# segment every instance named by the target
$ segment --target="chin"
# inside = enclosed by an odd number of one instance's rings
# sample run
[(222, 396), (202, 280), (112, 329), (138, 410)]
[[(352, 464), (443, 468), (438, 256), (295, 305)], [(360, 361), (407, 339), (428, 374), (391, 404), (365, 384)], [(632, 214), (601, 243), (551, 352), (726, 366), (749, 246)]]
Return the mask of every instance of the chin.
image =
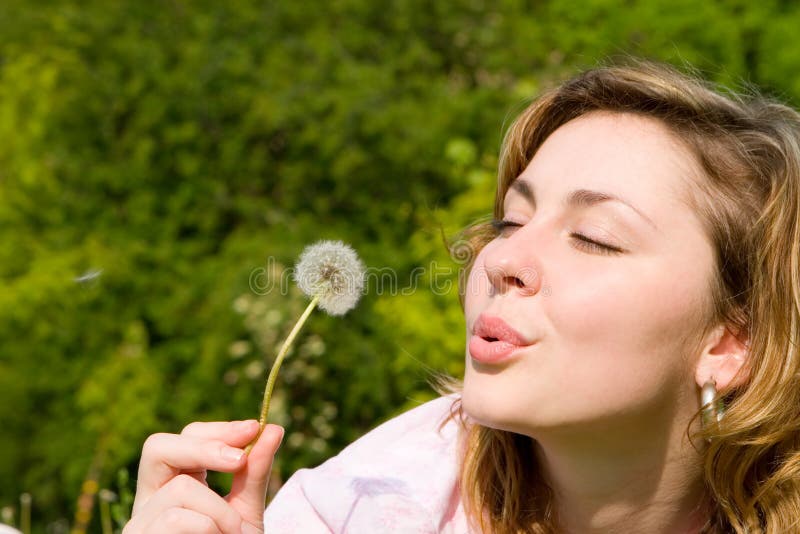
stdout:
[(461, 405), (464, 412), (471, 420), (485, 427), (526, 435), (535, 438), (547, 433), (573, 427), (575, 423), (584, 419), (562, 405), (559, 400), (548, 400), (540, 395), (533, 395), (531, 389), (536, 387), (529, 382), (524, 384), (514, 380), (498, 380), (498, 376), (487, 376), (466, 370), (461, 395)]
[(465, 414), (472, 420), (485, 427), (506, 431), (527, 434), (520, 407), (508, 402), (508, 397), (497, 392), (492, 392), (475, 384), (471, 384), (469, 378), (465, 377), (464, 385), (461, 396), (461, 404)]

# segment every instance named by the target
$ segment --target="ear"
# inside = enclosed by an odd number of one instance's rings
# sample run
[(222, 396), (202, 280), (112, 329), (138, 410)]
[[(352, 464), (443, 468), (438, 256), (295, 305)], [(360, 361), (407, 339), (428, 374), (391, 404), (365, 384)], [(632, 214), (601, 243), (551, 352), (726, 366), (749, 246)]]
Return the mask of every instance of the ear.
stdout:
[(727, 325), (718, 325), (709, 335), (697, 362), (695, 377), (697, 384), (701, 387), (709, 380), (715, 380), (717, 391), (725, 391), (736, 387), (744, 383), (748, 377), (745, 364), (749, 351), (749, 338), (746, 333), (738, 332), (734, 334)]

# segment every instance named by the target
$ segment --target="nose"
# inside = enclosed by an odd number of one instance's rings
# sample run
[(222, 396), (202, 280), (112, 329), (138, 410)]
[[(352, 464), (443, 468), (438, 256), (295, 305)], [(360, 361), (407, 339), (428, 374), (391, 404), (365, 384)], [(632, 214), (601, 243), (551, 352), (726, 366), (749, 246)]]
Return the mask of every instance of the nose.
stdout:
[(532, 296), (539, 292), (542, 284), (541, 277), (534, 258), (530, 252), (530, 243), (523, 243), (517, 231), (513, 236), (499, 239), (493, 243), (483, 259), (487, 277), (493, 290), (500, 293), (515, 291), (524, 296)]

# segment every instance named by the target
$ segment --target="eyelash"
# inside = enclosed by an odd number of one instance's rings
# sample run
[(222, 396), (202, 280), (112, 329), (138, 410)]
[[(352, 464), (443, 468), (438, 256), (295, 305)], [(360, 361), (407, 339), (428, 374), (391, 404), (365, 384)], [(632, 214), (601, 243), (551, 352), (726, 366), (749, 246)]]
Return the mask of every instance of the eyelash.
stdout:
[[(606, 255), (616, 255), (624, 252), (620, 249), (591, 240), (581, 234), (580, 234), (574, 232), (569, 235), (574, 238), (580, 248)], [(511, 227), (521, 227), (521, 224), (505, 220), (494, 220), (490, 223), (497, 233), (501, 233), (504, 230)]]

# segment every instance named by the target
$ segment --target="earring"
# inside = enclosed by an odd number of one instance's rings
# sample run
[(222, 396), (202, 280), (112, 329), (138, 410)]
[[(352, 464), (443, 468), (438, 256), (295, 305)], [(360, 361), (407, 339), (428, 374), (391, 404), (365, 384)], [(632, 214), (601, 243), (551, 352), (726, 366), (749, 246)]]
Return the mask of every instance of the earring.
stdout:
[(717, 399), (716, 383), (712, 378), (703, 385), (701, 392), (702, 416), (704, 426), (707, 426), (714, 421), (718, 422), (722, 420), (724, 413), (724, 407), (721, 399)]

